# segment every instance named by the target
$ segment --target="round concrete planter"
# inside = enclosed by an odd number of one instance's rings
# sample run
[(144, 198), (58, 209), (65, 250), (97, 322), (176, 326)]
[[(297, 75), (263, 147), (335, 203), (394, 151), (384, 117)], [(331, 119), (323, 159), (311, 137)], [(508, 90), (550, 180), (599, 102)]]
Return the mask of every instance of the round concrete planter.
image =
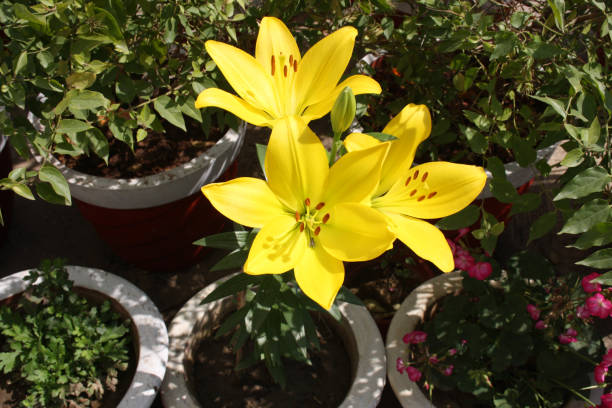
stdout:
[[(200, 406), (189, 387), (186, 367), (191, 351), (200, 339), (210, 334), (214, 323), (231, 311), (234, 305), (231, 296), (202, 306), (201, 301), (219, 285), (222, 279), (208, 286), (199, 292), (186, 303), (172, 320), (169, 330), (170, 344), (168, 367), (161, 391), (162, 402), (165, 408), (195, 408)], [(340, 408), (375, 408), (379, 401), (386, 381), (385, 358), (382, 337), (373, 319), (365, 307), (344, 303), (339, 306), (343, 316), (343, 321), (334, 328), (343, 340), (351, 361), (353, 372), (353, 379), (351, 387), (345, 399), (341, 404)]]
[[(129, 315), (135, 329), (134, 342), (137, 342), (137, 354), (138, 360), (136, 370), (130, 386), (117, 408), (146, 408), (152, 404), (163, 380), (168, 356), (168, 336), (165, 324), (157, 308), (144, 292), (126, 280), (116, 275), (98, 269), (75, 266), (66, 266), (70, 279), (74, 281), (75, 287), (84, 288), (115, 300)], [(22, 292), (28, 287), (27, 282), (22, 279), (30, 272), (26, 270), (0, 279), (0, 299), (4, 299)]]
[(130, 179), (114, 179), (89, 175), (68, 168), (51, 156), (50, 161), (62, 172), (69, 184), (72, 197), (85, 218), (92, 223), (98, 234), (124, 260), (145, 270), (162, 271), (174, 270), (188, 267), (201, 259), (206, 249), (191, 244), (200, 237), (220, 232), (226, 220), (212, 206), (199, 190), (203, 185), (232, 178), (237, 171), (235, 161), (245, 138), (246, 124), (242, 123), (238, 131), (230, 130), (213, 146), (201, 155), (182, 165), (155, 175)]

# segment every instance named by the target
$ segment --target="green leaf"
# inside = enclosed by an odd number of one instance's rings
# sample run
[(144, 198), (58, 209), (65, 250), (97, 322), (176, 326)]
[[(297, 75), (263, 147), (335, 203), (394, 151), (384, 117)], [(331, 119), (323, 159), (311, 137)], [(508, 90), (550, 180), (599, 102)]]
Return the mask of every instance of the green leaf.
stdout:
[(154, 107), (157, 112), (165, 119), (172, 124), (178, 127), (184, 131), (186, 131), (186, 128), (183, 116), (181, 111), (177, 105), (168, 95), (163, 95), (154, 101)]
[(605, 273), (596, 278), (591, 280), (591, 282), (603, 284), (608, 286), (612, 286), (612, 271), (609, 271)]
[(565, 111), (564, 106), (562, 102), (556, 99), (548, 97), (543, 97), (534, 95), (530, 95), (530, 97), (545, 103), (551, 107), (552, 109), (564, 118), (565, 120), (567, 115)]
[(246, 247), (252, 240), (253, 236), (250, 231), (230, 231), (208, 236), (193, 242), (194, 245), (204, 246), (213, 248), (234, 250)]
[(248, 254), (248, 250), (241, 249), (233, 251), (227, 255), (211, 267), (210, 271), (216, 271), (236, 269), (242, 268), (242, 267), (246, 261)]
[(66, 85), (71, 88), (82, 90), (87, 88), (95, 82), (96, 78), (96, 74), (92, 72), (76, 72), (69, 75), (66, 79)]
[(261, 169), (265, 176), (265, 157), (267, 149), (267, 145), (256, 143), (256, 152), (258, 161)]
[(459, 212), (441, 219), (435, 224), (439, 229), (446, 230), (457, 230), (461, 228), (467, 227), (475, 223), (478, 219), (480, 215), (480, 211), (478, 207), (474, 205), (469, 205)]
[(520, 200), (519, 195), (513, 185), (508, 181), (504, 179), (494, 178), (490, 181), (490, 187), (494, 197), (500, 201), (504, 203), (512, 203)]
[(36, 77), (31, 81), (33, 85), (39, 88), (50, 91), (54, 92), (58, 92), (60, 93), (64, 91), (64, 87), (57, 80), (53, 79), (49, 80), (41, 77)]
[(39, 171), (39, 179), (44, 182), (48, 182), (51, 186), (53, 190), (56, 194), (64, 199), (65, 205), (71, 205), (71, 197), (69, 187), (67, 181), (59, 170), (53, 166), (48, 164), (44, 164)]
[(13, 191), (20, 196), (29, 200), (35, 200), (35, 198), (29, 187), (27, 185), (19, 183), (17, 183), (11, 186), (11, 190)]
[(549, 5), (552, 10), (557, 28), (563, 32), (565, 31), (564, 19), (565, 7), (565, 0), (547, 0)]
[(597, 117), (595, 117), (588, 130), (588, 131), (582, 133), (583, 142), (587, 148), (591, 147), (597, 143), (600, 137), (601, 133), (601, 128)]
[(603, 222), (595, 225), (589, 230), (580, 235), (574, 244), (568, 246), (584, 250), (596, 246), (604, 246), (612, 243), (612, 222)]
[(135, 98), (136, 94), (136, 89), (133, 80), (126, 75), (122, 73), (115, 84), (115, 91), (118, 97), (121, 101), (129, 104)]
[(364, 133), (382, 142), (391, 141), (396, 139), (396, 137), (389, 134), (384, 133), (380, 132), (367, 132), (369, 133)]
[(48, 33), (48, 28), (47, 24), (46, 17), (39, 15), (31, 13), (28, 8), (24, 5), (20, 3), (14, 3), (13, 10), (17, 18), (21, 19), (26, 20), (33, 29), (40, 32), (44, 33)]
[(172, 17), (167, 20), (166, 21), (164, 25), (164, 31), (163, 33), (164, 43), (168, 44), (172, 44), (174, 41), (176, 37), (177, 20), (173, 17)]
[(519, 29), (520, 28), (527, 22), (530, 17), (530, 13), (522, 12), (515, 12), (511, 17), (510, 19), (511, 25), (515, 28)]
[(536, 220), (533, 223), (530, 227), (529, 233), (529, 237), (527, 243), (528, 244), (532, 241), (536, 239), (540, 238), (549, 232), (555, 225), (557, 221), (557, 214), (554, 212), (550, 212), (541, 216)]
[(488, 143), (485, 137), (482, 133), (475, 129), (471, 127), (467, 127), (461, 126), (461, 129), (467, 140), (471, 150), (475, 153), (480, 154), (484, 154), (488, 147)]
[(110, 105), (110, 101), (101, 93), (96, 91), (86, 90), (76, 90), (71, 96), (68, 101), (68, 105), (71, 109), (82, 110), (86, 109), (91, 110), (95, 112), (98, 108), (108, 108)]
[(579, 234), (587, 231), (595, 225), (599, 223), (608, 221), (612, 212), (609, 204), (606, 200), (600, 199), (596, 199), (586, 203), (568, 219), (560, 233)]
[(581, 261), (577, 262), (577, 264), (599, 269), (605, 269), (612, 268), (612, 248), (606, 248), (597, 251)]
[(259, 278), (253, 275), (249, 275), (245, 273), (239, 273), (223, 282), (204, 299), (202, 300), (201, 304), (204, 304), (218, 300), (228, 296), (236, 294), (241, 291), (245, 290), (250, 285), (254, 285), (259, 282)]
[(121, 117), (115, 116), (110, 119), (108, 125), (111, 132), (115, 138), (125, 143), (133, 150), (134, 143), (133, 138), (133, 134), (131, 129), (129, 125), (129, 121)]
[(495, 34), (495, 47), (490, 57), (490, 60), (494, 60), (507, 55), (511, 53), (513, 49), (516, 42), (516, 36), (513, 32), (509, 31), (500, 31)]
[(542, 41), (538, 39), (538, 40), (533, 41), (526, 45), (526, 50), (527, 54), (531, 56), (537, 60), (546, 59), (550, 59), (553, 57), (562, 53), (562, 49), (552, 44)]
[(552, 200), (557, 201), (563, 199), (574, 199), (584, 197), (590, 194), (603, 191), (604, 187), (612, 180), (612, 176), (608, 174), (607, 170), (600, 166), (594, 166), (596, 167), (591, 167), (579, 173), (570, 180)]
[(26, 50), (22, 51), (15, 63), (14, 70), (14, 77), (15, 77), (23, 70), (24, 70), (27, 65), (28, 59), (28, 55)]
[(101, 130), (97, 128), (90, 128), (86, 133), (88, 144), (92, 151), (98, 156), (104, 160), (108, 166), (109, 150), (109, 144), (108, 140)]
[(180, 110), (186, 115), (196, 120), (201, 124), (203, 120), (201, 110), (195, 108), (195, 99), (190, 96), (186, 98), (181, 99)]
[(56, 133), (57, 132), (61, 134), (66, 134), (73, 135), (79, 132), (85, 131), (93, 127), (85, 122), (79, 120), (73, 119), (62, 119), (56, 129)]
[(584, 159), (583, 155), (584, 153), (582, 149), (580, 147), (570, 150), (561, 161), (561, 165), (568, 167), (575, 167), (581, 164)]

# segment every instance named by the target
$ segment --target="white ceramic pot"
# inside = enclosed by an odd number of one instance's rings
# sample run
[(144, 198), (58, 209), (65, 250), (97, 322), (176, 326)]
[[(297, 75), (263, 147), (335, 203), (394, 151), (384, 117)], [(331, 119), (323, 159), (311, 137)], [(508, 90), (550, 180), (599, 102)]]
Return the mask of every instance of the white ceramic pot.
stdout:
[(246, 123), (242, 122), (237, 132), (231, 129), (213, 146), (201, 155), (181, 165), (161, 173), (140, 178), (122, 179), (116, 179), (94, 176), (79, 172), (67, 167), (53, 157), (49, 159), (52, 164), (60, 170), (68, 182), (72, 196), (83, 202), (101, 207), (112, 209), (139, 209), (159, 206), (179, 200), (198, 192), (203, 185), (214, 182), (224, 173), (237, 157), (244, 140), (246, 129)]
[[(126, 280), (118, 276), (102, 270), (77, 266), (66, 266), (70, 279), (74, 281), (75, 286), (97, 292), (116, 301), (129, 315), (136, 329), (137, 353), (138, 360), (136, 370), (130, 386), (117, 408), (146, 408), (152, 404), (163, 380), (168, 356), (168, 337), (167, 330), (162, 317), (157, 308), (144, 292)], [(0, 300), (23, 292), (29, 284), (22, 279), (30, 272), (26, 270), (0, 279)]]
[[(201, 305), (201, 301), (224, 280), (219, 280), (200, 291), (185, 304), (173, 319), (169, 328), (170, 346), (168, 366), (161, 392), (162, 401), (165, 408), (196, 408), (201, 406), (189, 389), (185, 366), (186, 353), (196, 344), (198, 339), (210, 334), (214, 322), (225, 315), (234, 304), (230, 296), (218, 301)], [(365, 307), (344, 303), (339, 306), (344, 319), (336, 328), (337, 332), (342, 338), (352, 363), (353, 379), (351, 387), (345, 399), (341, 404), (340, 408), (375, 408), (379, 401), (386, 381), (385, 358), (382, 337), (373, 319)]]

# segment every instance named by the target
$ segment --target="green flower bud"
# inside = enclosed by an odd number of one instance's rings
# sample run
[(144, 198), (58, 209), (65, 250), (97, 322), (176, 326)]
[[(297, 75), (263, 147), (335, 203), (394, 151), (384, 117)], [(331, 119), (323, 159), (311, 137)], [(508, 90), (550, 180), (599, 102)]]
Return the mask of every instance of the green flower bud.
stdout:
[(340, 93), (331, 111), (331, 122), (334, 133), (341, 133), (348, 129), (354, 119), (356, 110), (356, 101), (353, 93), (351, 87), (345, 87)]

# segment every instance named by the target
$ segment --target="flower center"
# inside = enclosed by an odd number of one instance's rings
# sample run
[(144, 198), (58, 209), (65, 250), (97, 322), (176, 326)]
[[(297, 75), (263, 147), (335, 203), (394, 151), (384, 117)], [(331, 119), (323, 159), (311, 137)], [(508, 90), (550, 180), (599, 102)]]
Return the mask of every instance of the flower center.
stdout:
[(293, 114), (295, 110), (295, 103), (293, 89), (293, 81), (298, 69), (299, 62), (299, 58), (292, 55), (287, 56), (281, 52), (279, 54), (270, 56), (270, 75), (272, 76), (277, 94), (277, 107), (282, 116), (286, 114)]
[(415, 200), (419, 203), (433, 198), (438, 194), (438, 192), (430, 188), (427, 182), (429, 175), (426, 171), (421, 173), (419, 170), (413, 170), (405, 181), (403, 186), (396, 185), (385, 194), (372, 200), (373, 207), (386, 206), (396, 202), (404, 202), (407, 200)]
[(319, 235), (322, 226), (323, 226), (329, 221), (330, 215), (327, 211), (323, 210), (326, 203), (320, 202), (314, 207), (308, 197), (304, 202), (304, 209), (302, 213), (296, 210), (295, 217), (299, 225), (300, 232), (305, 232), (309, 240), (311, 248), (315, 246), (315, 237)]

